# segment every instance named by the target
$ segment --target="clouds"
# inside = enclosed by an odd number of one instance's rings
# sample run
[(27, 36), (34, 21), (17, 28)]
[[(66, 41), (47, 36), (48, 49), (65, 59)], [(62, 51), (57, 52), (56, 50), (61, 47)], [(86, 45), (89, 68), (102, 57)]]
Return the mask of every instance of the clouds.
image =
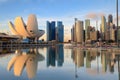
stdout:
[(90, 19), (97, 20), (101, 18), (101, 16), (105, 16), (105, 13), (100, 12), (102, 13), (89, 12), (91, 13), (88, 13), (85, 17)]

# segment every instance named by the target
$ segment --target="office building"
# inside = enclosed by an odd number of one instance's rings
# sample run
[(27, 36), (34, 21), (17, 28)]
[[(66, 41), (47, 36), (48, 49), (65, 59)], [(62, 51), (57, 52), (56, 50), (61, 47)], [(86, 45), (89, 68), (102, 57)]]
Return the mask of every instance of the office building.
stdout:
[(85, 22), (85, 41), (89, 40), (90, 38), (90, 29), (89, 28), (90, 24), (90, 20), (88, 19), (86, 19)]
[(114, 26), (113, 23), (110, 23), (110, 40), (115, 41), (115, 29), (112, 27)]
[(48, 20), (47, 22), (47, 41), (50, 41), (55, 40), (56, 35), (55, 37), (56, 33), (55, 31), (56, 31), (55, 25), (55, 21), (49, 22)]
[(106, 26), (106, 20), (105, 16), (102, 16), (101, 19), (101, 30), (102, 36), (102, 40), (105, 40), (105, 36)]
[(75, 42), (74, 41), (74, 25), (71, 30), (71, 41)]
[(95, 27), (89, 26), (90, 30), (90, 40), (92, 41), (96, 41), (98, 38), (98, 31), (95, 30)]
[(113, 23), (113, 16), (110, 14), (109, 13), (108, 20), (108, 24)]
[(78, 21), (75, 22), (76, 26), (75, 24), (75, 30), (76, 32), (75, 31), (76, 41), (78, 43), (82, 43), (83, 41), (83, 21), (76, 20)]
[(56, 36), (57, 34), (57, 41), (60, 42), (64, 42), (64, 27), (61, 21), (58, 21), (57, 24), (57, 31), (55, 32), (57, 32)]

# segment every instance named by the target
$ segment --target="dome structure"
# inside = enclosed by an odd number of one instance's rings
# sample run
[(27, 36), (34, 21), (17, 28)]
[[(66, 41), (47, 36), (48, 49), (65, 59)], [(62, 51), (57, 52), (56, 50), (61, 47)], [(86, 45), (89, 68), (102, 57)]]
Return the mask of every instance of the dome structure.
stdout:
[(37, 39), (42, 36), (45, 32), (44, 30), (39, 30), (38, 28), (38, 24), (36, 16), (34, 14), (30, 14), (32, 15), (29, 15), (27, 23), (27, 25), (25, 24), (22, 18), (23, 17), (16, 17), (14, 23), (14, 25), (10, 20), (8, 23), (9, 27), (11, 31), (14, 35), (18, 35), (22, 37), (23, 38), (28, 38)]

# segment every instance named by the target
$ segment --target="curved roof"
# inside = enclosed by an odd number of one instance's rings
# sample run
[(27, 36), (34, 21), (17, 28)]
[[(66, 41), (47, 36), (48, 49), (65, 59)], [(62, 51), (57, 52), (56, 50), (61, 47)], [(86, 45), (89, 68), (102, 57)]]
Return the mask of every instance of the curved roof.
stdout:
[(38, 36), (38, 38), (42, 36), (45, 32), (44, 30), (39, 30), (36, 36), (37, 38)]
[(11, 24), (13, 23), (9, 21), (8, 24), (10, 29), (13, 34), (19, 35), (19, 34), (16, 30), (14, 24)]
[(38, 38), (42, 36), (45, 32), (42, 30), (38, 30), (38, 25), (36, 16), (34, 14), (30, 14), (32, 15), (29, 15), (27, 24), (26, 26), (22, 18), (23, 17), (16, 17), (15, 20), (15, 25), (14, 25), (10, 22), (8, 23), (11, 30), (15, 35), (19, 35), (19, 36), (33, 38), (37, 37)]
[(35, 15), (31, 14), (30, 16), (29, 14), (27, 25), (27, 30), (29, 34), (33, 37), (36, 36), (37, 32), (38, 34), (38, 25), (37, 20)]
[(19, 34), (25, 37), (27, 36), (27, 37), (31, 36), (29, 35), (26, 29), (26, 26), (22, 18), (23, 17), (17, 17), (15, 20), (15, 29), (19, 32), (17, 33), (21, 33)]

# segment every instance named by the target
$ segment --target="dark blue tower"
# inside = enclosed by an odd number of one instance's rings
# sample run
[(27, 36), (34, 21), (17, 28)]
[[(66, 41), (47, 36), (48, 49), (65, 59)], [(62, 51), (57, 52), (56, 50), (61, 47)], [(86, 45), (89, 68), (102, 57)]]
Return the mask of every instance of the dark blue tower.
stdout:
[(55, 21), (52, 21), (51, 24), (51, 36), (52, 40), (55, 40), (55, 34), (56, 30), (55, 25)]
[(46, 24), (47, 24), (47, 41), (55, 40), (55, 21), (52, 21), (51, 24), (48, 20)]
[(57, 36), (58, 40), (57, 38), (58, 42), (64, 42), (64, 27), (61, 21), (58, 21), (57, 24), (57, 32), (58, 30), (57, 34), (58, 32)]

